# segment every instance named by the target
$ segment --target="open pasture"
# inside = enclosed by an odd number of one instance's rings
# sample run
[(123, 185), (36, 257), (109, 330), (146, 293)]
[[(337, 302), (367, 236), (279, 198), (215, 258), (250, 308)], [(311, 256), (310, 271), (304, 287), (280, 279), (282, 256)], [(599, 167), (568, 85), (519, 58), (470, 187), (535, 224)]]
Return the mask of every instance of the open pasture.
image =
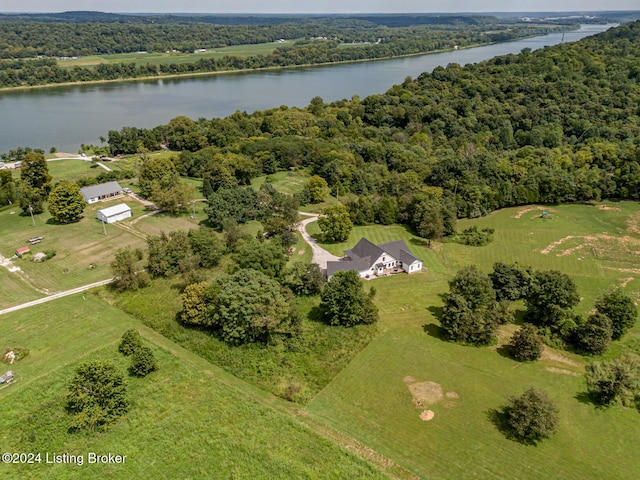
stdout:
[(272, 53), (276, 48), (293, 44), (295, 40), (285, 40), (287, 41), (277, 43), (251, 44), (217, 48), (195, 53), (189, 52), (181, 52), (163, 53), (155, 52), (149, 53), (137, 52), (121, 54), (105, 55), (96, 55), (71, 59), (59, 60), (58, 64), (62, 67), (87, 66), (96, 65), (104, 63), (134, 63), (138, 65), (155, 64), (155, 65), (191, 63), (196, 62), (201, 59), (215, 58), (216, 59), (226, 56), (234, 56), (245, 57), (259, 55), (266, 55)]
[[(72, 224), (62, 225), (51, 222), (48, 211), (32, 216), (23, 216), (19, 207), (0, 210), (0, 255), (10, 259), (18, 247), (29, 246), (33, 255), (38, 252), (55, 251), (56, 255), (49, 260), (42, 262), (33, 262), (30, 255), (20, 258), (12, 258), (10, 268), (18, 267), (23, 273), (13, 272), (15, 284), (17, 278), (21, 278), (21, 282), (41, 295), (66, 290), (112, 277), (109, 265), (116, 250), (129, 245), (134, 248), (145, 246), (144, 237), (115, 224), (105, 226), (95, 218), (98, 209), (124, 202), (131, 206), (135, 217), (142, 214), (144, 208), (137, 202), (126, 196), (112, 201), (88, 205), (81, 220)], [(34, 296), (25, 290), (25, 295), (6, 295), (4, 290), (13, 288), (3, 281), (0, 285), (0, 306), (6, 307), (15, 304), (9, 299), (27, 301)], [(39, 244), (31, 246), (26, 240), (39, 236), (44, 237)]]
[[(19, 465), (0, 464), (0, 476), (4, 478), (122, 478), (386, 478), (374, 467), (318, 435), (298, 421), (286, 403), (242, 382), (141, 325), (135, 320), (92, 295), (74, 296), (4, 316), (2, 348), (29, 347), (29, 355), (10, 367), (17, 374), (15, 383), (0, 391), (4, 414), (0, 418), (0, 435), (4, 451), (42, 453), (42, 463)], [(111, 362), (125, 372), (130, 360), (118, 353), (117, 344), (123, 332), (132, 327), (140, 330), (144, 342), (152, 348), (159, 364), (159, 370), (142, 379), (128, 377), (130, 411), (105, 433), (69, 433), (70, 417), (64, 412), (67, 383), (80, 363), (87, 360), (102, 360)], [(125, 463), (93, 465), (87, 463), (88, 452), (126, 456)], [(84, 465), (45, 463), (46, 453), (84, 456)]]
[[(508, 357), (501, 347), (517, 327), (511, 324), (500, 328), (499, 345), (492, 347), (467, 347), (444, 341), (440, 336), (438, 312), (443, 303), (439, 295), (449, 290), (445, 281), (464, 265), (475, 264), (488, 273), (495, 261), (516, 262), (539, 269), (556, 269), (568, 273), (576, 282), (582, 300), (576, 310), (584, 315), (592, 309), (595, 298), (609, 288), (620, 286), (633, 297), (640, 298), (640, 286), (635, 245), (640, 239), (640, 230), (636, 229), (639, 207), (631, 202), (597, 205), (533, 206), (501, 210), (483, 218), (459, 221), (458, 230), (471, 226), (495, 228), (494, 242), (484, 247), (472, 247), (451, 243), (435, 243), (431, 249), (402, 226), (375, 226), (355, 227), (348, 242), (325, 246), (336, 255), (353, 246), (362, 235), (377, 243), (402, 238), (423, 261), (427, 271), (417, 275), (400, 275), (372, 281), (381, 315), (379, 335), (307, 406), (310, 416), (350, 435), (422, 478), (484, 478), (631, 479), (640, 468), (640, 459), (629, 450), (640, 432), (640, 417), (635, 409), (616, 407), (605, 410), (598, 409), (588, 400), (582, 372), (589, 359), (570, 353), (546, 348), (541, 361), (521, 364)], [(492, 420), (492, 411), (504, 405), (506, 395), (518, 395), (531, 385), (547, 390), (560, 409), (561, 422), (558, 434), (534, 447), (505, 439)], [(612, 344), (608, 357), (624, 351), (640, 353), (640, 324), (619, 341)], [(422, 420), (429, 409), (436, 415), (429, 421)]]

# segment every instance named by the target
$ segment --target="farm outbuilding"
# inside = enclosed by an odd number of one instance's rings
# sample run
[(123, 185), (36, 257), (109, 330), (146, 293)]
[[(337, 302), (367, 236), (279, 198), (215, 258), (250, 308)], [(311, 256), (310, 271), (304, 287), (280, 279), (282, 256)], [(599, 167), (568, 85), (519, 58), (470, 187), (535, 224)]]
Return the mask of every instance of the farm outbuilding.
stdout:
[(18, 257), (22, 257), (25, 254), (30, 252), (30, 248), (28, 246), (24, 246), (16, 249), (15, 253)]
[(117, 182), (113, 181), (102, 184), (89, 186), (81, 188), (80, 190), (85, 200), (89, 204), (114, 197), (121, 194), (123, 189)]
[(97, 219), (105, 223), (114, 223), (131, 217), (132, 213), (131, 208), (125, 203), (116, 205), (103, 209), (97, 211)]

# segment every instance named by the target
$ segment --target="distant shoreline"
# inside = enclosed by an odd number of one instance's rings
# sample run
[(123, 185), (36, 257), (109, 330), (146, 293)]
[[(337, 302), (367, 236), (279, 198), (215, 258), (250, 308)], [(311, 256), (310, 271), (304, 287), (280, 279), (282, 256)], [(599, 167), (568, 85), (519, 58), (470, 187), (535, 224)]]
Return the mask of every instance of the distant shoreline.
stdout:
[[(338, 61), (334, 62), (316, 63), (297, 65), (266, 67), (248, 69), (226, 70), (203, 72), (168, 74), (130, 78), (125, 78), (106, 80), (76, 81), (74, 82), (52, 83), (40, 85), (8, 87), (0, 87), (0, 93), (12, 91), (23, 91), (27, 90), (84, 85), (93, 85), (167, 79), (183, 78), (240, 73), (245, 73), (291, 69), (308, 68), (326, 66), (390, 60), (400, 58), (413, 57), (474, 48), (508, 42), (488, 42), (469, 45), (464, 47), (440, 49), (431, 51), (376, 58)], [(516, 40), (536, 37), (540, 35), (530, 35), (532, 36), (522, 37)]]

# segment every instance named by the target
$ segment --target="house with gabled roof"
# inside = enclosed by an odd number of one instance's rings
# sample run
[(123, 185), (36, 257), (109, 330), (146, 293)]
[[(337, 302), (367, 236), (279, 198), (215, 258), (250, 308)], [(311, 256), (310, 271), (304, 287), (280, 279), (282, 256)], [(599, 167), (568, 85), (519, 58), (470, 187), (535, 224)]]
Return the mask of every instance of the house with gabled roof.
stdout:
[(113, 181), (106, 183), (84, 187), (79, 190), (81, 192), (86, 202), (90, 204), (95, 203), (101, 200), (105, 200), (122, 194), (122, 188), (117, 182)]
[(345, 257), (339, 261), (327, 261), (327, 276), (329, 280), (336, 271), (356, 270), (361, 278), (369, 278), (373, 276), (382, 276), (387, 274), (405, 272), (411, 274), (421, 271), (423, 265), (421, 260), (413, 255), (404, 241), (400, 240), (377, 245), (363, 237), (353, 249), (345, 251)]

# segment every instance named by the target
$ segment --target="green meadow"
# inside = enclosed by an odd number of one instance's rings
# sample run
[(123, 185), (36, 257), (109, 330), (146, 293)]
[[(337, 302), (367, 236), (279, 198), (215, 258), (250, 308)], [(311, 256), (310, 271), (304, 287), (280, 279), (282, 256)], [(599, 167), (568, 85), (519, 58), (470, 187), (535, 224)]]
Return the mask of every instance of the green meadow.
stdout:
[[(518, 363), (507, 356), (502, 348), (518, 325), (501, 326), (498, 345), (479, 348), (456, 345), (441, 339), (438, 317), (447, 282), (461, 266), (475, 264), (488, 273), (496, 261), (517, 262), (541, 270), (560, 270), (574, 278), (582, 299), (575, 311), (588, 315), (599, 294), (618, 286), (640, 302), (640, 206), (632, 202), (607, 202), (591, 205), (525, 206), (498, 211), (482, 218), (458, 221), (458, 231), (473, 225), (495, 229), (494, 240), (485, 247), (464, 246), (450, 241), (427, 243), (403, 225), (357, 225), (345, 243), (321, 245), (338, 256), (364, 236), (375, 243), (402, 239), (426, 267), (420, 274), (391, 276), (365, 283), (376, 289), (381, 321), (376, 326), (347, 329), (327, 326), (317, 318), (318, 297), (295, 300), (304, 318), (301, 340), (290, 345), (229, 347), (205, 331), (183, 327), (178, 321), (182, 279), (157, 279), (149, 289), (117, 295), (105, 288), (2, 316), (1, 349), (26, 346), (32, 353), (14, 367), (19, 381), (0, 392), (5, 407), (0, 422), (2, 442), (11, 451), (35, 451), (80, 454), (92, 451), (128, 455), (125, 466), (0, 466), (0, 476), (27, 478), (140, 478), (384, 478), (369, 460), (395, 478), (632, 479), (640, 468), (640, 460), (631, 449), (640, 434), (640, 416), (636, 410), (618, 407), (602, 410), (589, 403), (582, 374), (590, 358), (548, 348), (537, 363)], [(8, 258), (33, 235), (45, 237), (33, 251), (56, 250), (56, 257), (43, 263), (13, 258), (11, 267), (20, 267), (22, 274), (0, 269), (0, 308), (111, 277), (109, 264), (116, 250), (124, 246), (145, 247), (145, 236), (178, 229), (195, 228), (205, 220), (204, 203), (196, 202), (194, 210), (180, 215), (152, 214), (129, 196), (87, 207), (83, 220), (66, 226), (50, 223), (48, 213), (24, 217), (16, 206), (0, 210), (0, 254)], [(161, 369), (146, 379), (130, 379), (132, 408), (125, 418), (105, 434), (69, 434), (64, 405), (66, 383), (82, 359), (107, 359), (126, 369), (128, 360), (118, 355), (115, 346), (124, 329), (138, 327), (160, 361)], [(534, 447), (506, 439), (493, 422), (492, 412), (504, 405), (505, 395), (517, 395), (532, 385), (545, 389), (560, 408), (561, 424), (556, 435)], [(255, 188), (267, 181), (285, 193), (298, 193), (309, 176), (296, 172), (281, 172), (252, 180)], [(95, 210), (123, 201), (133, 208), (133, 218), (105, 228), (95, 218)], [(54, 180), (93, 174), (88, 162), (60, 161), (49, 163)], [(619, 341), (613, 343), (604, 358), (640, 351), (640, 324)], [(311, 251), (299, 237), (288, 262), (311, 261)], [(331, 196), (324, 204), (304, 206), (302, 210), (316, 213), (337, 200)], [(205, 274), (211, 279), (229, 269), (227, 260)], [(254, 237), (263, 227), (252, 221), (243, 228)], [(420, 417), (428, 408), (436, 415), (427, 422)], [(307, 229), (319, 238), (319, 227), (313, 222)], [(202, 182), (187, 179), (197, 192)], [(124, 184), (137, 191), (135, 180)], [(521, 313), (524, 305), (517, 303), (512, 307)]]
[(276, 48), (293, 44), (296, 40), (288, 40), (278, 43), (251, 44), (209, 49), (205, 52), (184, 52), (162, 53), (157, 52), (151, 53), (142, 53), (138, 52), (130, 53), (107, 55), (97, 55), (64, 60), (59, 60), (58, 64), (62, 67), (86, 66), (95, 65), (103, 63), (134, 63), (138, 65), (154, 64), (156, 65), (190, 63), (196, 62), (201, 59), (214, 58), (221, 58), (225, 56), (233, 56), (246, 57), (258, 55), (266, 55), (272, 53)]
[[(314, 432), (289, 405), (237, 379), (199, 357), (177, 346), (91, 294), (74, 296), (3, 316), (2, 348), (27, 347), (30, 354), (10, 367), (16, 373), (16, 382), (0, 391), (3, 413), (0, 417), (0, 435), (4, 452), (41, 453), (41, 462), (29, 465), (0, 464), (0, 478), (61, 478), (70, 479), (101, 478), (129, 479), (134, 478), (266, 478), (387, 478), (370, 464)], [(152, 348), (159, 364), (159, 370), (142, 379), (128, 377), (129, 412), (116, 424), (104, 433), (69, 433), (70, 418), (65, 412), (65, 396), (68, 382), (77, 366), (84, 361), (97, 359), (111, 362), (125, 372), (129, 361), (117, 352), (117, 344), (123, 332), (131, 327), (139, 329), (145, 343)], [(87, 461), (89, 452), (127, 456), (123, 464), (89, 465)], [(46, 454), (65, 454), (85, 457), (85, 464), (46, 464)]]
[[(588, 401), (582, 373), (588, 358), (547, 348), (540, 362), (522, 364), (505, 356), (500, 347), (515, 329), (514, 325), (503, 326), (498, 346), (481, 348), (461, 346), (441, 340), (437, 317), (441, 293), (448, 291), (446, 281), (463, 265), (474, 263), (489, 272), (494, 261), (518, 262), (539, 269), (558, 269), (574, 277), (583, 300), (576, 310), (584, 314), (591, 310), (596, 296), (610, 288), (622, 285), (626, 293), (638, 299), (640, 270), (637, 266), (639, 235), (636, 226), (640, 209), (636, 203), (625, 202), (600, 205), (568, 205), (552, 207), (526, 207), (502, 210), (482, 219), (459, 221), (459, 229), (472, 225), (495, 228), (495, 240), (486, 247), (469, 247), (451, 243), (437, 244), (431, 249), (401, 226), (370, 226), (354, 228), (348, 243), (325, 246), (337, 254), (364, 236), (377, 243), (402, 238), (423, 261), (427, 271), (413, 276), (403, 275), (374, 280), (381, 314), (380, 334), (306, 407), (312, 417), (350, 435), (424, 479), (475, 478), (632, 479), (640, 469), (640, 460), (631, 450), (640, 432), (640, 416), (636, 410), (625, 408), (598, 409)], [(531, 385), (547, 390), (560, 407), (561, 425), (556, 435), (534, 447), (507, 440), (491, 420), (491, 412), (504, 404), (506, 395), (518, 395)], [(640, 325), (636, 327), (618, 342), (612, 344), (608, 357), (624, 351), (640, 353)], [(437, 391), (417, 406), (413, 401), (420, 388)], [(431, 421), (422, 421), (419, 415), (428, 408), (436, 414)], [(551, 219), (541, 219), (542, 210), (547, 210)]]

